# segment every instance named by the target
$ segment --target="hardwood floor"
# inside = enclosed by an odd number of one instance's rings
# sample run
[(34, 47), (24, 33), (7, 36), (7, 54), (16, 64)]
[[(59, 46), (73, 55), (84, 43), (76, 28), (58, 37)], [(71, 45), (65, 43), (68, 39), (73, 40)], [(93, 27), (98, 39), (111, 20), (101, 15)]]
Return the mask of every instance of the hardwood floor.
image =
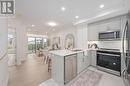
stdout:
[(10, 75), (9, 79), (9, 83), (8, 86), (36, 86), (43, 82), (43, 81), (47, 80), (52, 76), (50, 75), (52, 74), (48, 73), (48, 65), (44, 63), (43, 58), (41, 57), (37, 57), (33, 55), (29, 55), (26, 61), (22, 63), (23, 64), (19, 66), (15, 66), (9, 67), (9, 77)]

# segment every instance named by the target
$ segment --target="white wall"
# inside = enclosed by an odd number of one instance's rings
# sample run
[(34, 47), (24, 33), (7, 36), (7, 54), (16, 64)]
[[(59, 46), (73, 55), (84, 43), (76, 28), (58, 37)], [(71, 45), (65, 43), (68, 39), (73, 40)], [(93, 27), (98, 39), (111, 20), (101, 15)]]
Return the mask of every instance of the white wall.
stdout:
[(76, 42), (77, 36), (76, 38), (77, 34), (76, 28), (69, 28), (71, 29), (66, 29), (56, 32), (54, 32), (51, 36), (50, 34), (49, 38), (52, 46), (52, 43), (53, 37), (60, 37), (60, 45), (63, 50), (65, 47), (65, 37), (69, 34), (73, 34), (75, 39), (74, 38), (75, 42), (75, 48), (76, 46)]
[(126, 9), (129, 9), (130, 11), (130, 0), (123, 0), (125, 1), (125, 5)]
[[(25, 60), (27, 56), (27, 37), (26, 28), (23, 26), (22, 26), (16, 29), (16, 38), (17, 42), (15, 43), (17, 43), (16, 47), (17, 45), (16, 49), (17, 55), (16, 55), (18, 59), (19, 57), (21, 61)], [(17, 60), (19, 61), (19, 59)], [(19, 62), (17, 63), (19, 64)]]
[(21, 64), (21, 61), (26, 60), (27, 56), (27, 47), (28, 49), (27, 42), (27, 35), (26, 26), (25, 26), (21, 23), (20, 22), (16, 28), (16, 52), (17, 64)]
[(66, 48), (65, 47), (65, 38), (67, 34), (73, 34), (75, 39), (75, 48), (83, 49), (87, 49), (87, 24), (80, 24), (82, 25), (78, 25), (73, 28), (61, 30), (61, 31), (56, 32), (49, 36), (51, 44), (52, 45), (53, 36), (54, 37), (60, 37), (60, 44), (62, 49)]
[[(0, 59), (0, 86), (7, 86), (8, 80), (8, 65), (7, 60), (8, 62), (7, 55), (7, 38), (8, 40), (7, 35), (8, 35), (7, 28), (7, 19), (6, 18), (2, 18), (1, 16), (0, 21), (0, 57), (1, 61)], [(2, 59), (1, 59), (3, 56), (5, 57)]]
[(27, 57), (28, 46), (27, 45), (27, 26), (20, 20), (16, 18), (12, 18), (8, 20), (8, 26), (12, 28), (15, 28), (16, 30), (16, 62), (18, 65), (21, 64), (21, 61), (25, 60)]

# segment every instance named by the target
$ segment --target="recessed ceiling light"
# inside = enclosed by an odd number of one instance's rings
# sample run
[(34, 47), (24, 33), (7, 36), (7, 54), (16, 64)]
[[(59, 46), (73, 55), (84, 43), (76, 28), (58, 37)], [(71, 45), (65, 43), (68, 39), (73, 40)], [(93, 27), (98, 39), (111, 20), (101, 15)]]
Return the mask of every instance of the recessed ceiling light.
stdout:
[(80, 18), (78, 17), (80, 16), (75, 16), (76, 19)]
[(104, 8), (104, 4), (102, 4), (101, 3), (100, 8)]
[(36, 25), (31, 25), (33, 27)]
[(58, 25), (54, 22), (49, 22), (48, 25), (52, 27), (56, 26)]
[(65, 7), (61, 7), (61, 10), (64, 11), (67, 9)]

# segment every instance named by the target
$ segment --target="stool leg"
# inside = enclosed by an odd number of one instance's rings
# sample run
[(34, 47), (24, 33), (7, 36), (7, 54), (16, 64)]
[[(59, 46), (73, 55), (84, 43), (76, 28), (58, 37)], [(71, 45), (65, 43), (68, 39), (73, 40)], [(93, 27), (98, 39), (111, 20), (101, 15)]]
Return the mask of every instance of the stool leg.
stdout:
[(52, 71), (51, 70), (51, 59), (49, 59), (48, 64), (48, 72)]

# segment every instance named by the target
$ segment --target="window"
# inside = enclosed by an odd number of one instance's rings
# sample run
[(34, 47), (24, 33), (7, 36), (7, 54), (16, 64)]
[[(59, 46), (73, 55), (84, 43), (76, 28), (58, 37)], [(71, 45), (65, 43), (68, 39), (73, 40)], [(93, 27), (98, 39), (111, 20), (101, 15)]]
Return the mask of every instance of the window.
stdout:
[(48, 39), (47, 38), (39, 37), (28, 37), (28, 52), (31, 53), (36, 53), (38, 51), (36, 50), (42, 49), (46, 49), (48, 46)]

